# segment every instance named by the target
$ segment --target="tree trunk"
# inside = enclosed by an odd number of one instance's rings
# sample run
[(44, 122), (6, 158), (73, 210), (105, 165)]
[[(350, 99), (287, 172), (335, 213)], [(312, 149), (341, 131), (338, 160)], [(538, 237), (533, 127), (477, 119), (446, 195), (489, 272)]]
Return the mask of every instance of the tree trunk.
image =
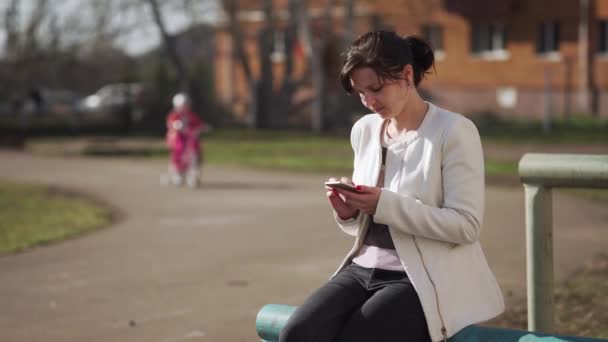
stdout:
[[(311, 29), (310, 20), (307, 9), (309, 3), (305, 0), (300, 1), (301, 7), (299, 11), (298, 22), (300, 26), (305, 47), (304, 50), (309, 59), (311, 67), (311, 75), (314, 92), (311, 115), (311, 128), (313, 132), (318, 133), (322, 132), (323, 128), (323, 113), (325, 101), (324, 82), (325, 77), (322, 59), (324, 47), (321, 41), (317, 38), (313, 36)], [(330, 6), (326, 5), (325, 11), (327, 12)], [(331, 0), (326, 3), (331, 4)]]
[(346, 13), (345, 22), (345, 29), (343, 48), (347, 48), (354, 39), (355, 35), (355, 12), (356, 0), (345, 0)]
[(38, 0), (26, 28), (25, 33), (25, 41), (23, 42), (24, 54), (30, 56), (28, 55), (36, 54), (40, 47), (39, 44), (37, 34), (43, 21), (48, 13), (47, 0)]
[(229, 22), (229, 27), (232, 41), (232, 45), (237, 58), (243, 69), (246, 84), (247, 84), (251, 98), (251, 101), (248, 110), (249, 123), (250, 127), (254, 128), (258, 126), (257, 109), (258, 105), (257, 100), (258, 94), (257, 83), (253, 77), (249, 60), (244, 48), (244, 39), (241, 27), (237, 17), (238, 8), (236, 4), (236, 0), (224, 0), (223, 3), (225, 9), (228, 14)]
[(292, 102), (294, 93), (298, 85), (298, 81), (294, 80), (293, 70), (294, 58), (293, 52), (297, 33), (297, 21), (296, 21), (298, 10), (298, 0), (288, 0), (288, 6), (289, 20), (283, 32), (284, 52), (284, 70), (282, 82), (272, 108), (274, 124), (282, 127), (287, 125), (289, 117), (295, 113), (295, 109)]
[(153, 14), (154, 20), (161, 35), (162, 41), (170, 61), (174, 66), (177, 72), (180, 85), (182, 91), (189, 92), (190, 84), (186, 66), (181, 59), (178, 53), (174, 37), (167, 32), (159, 5), (157, 0), (147, 0), (148, 3)]
[(20, 41), (19, 29), (20, 23), (19, 17), (20, 0), (12, 0), (10, 4), (7, 7), (4, 14), (4, 27), (6, 34), (6, 39), (5, 48), (7, 57), (11, 59), (17, 59), (20, 53), (19, 51)]
[(274, 39), (273, 16), (272, 0), (265, 0), (263, 3), (263, 9), (265, 17), (264, 26), (258, 33), (258, 54), (261, 67), (259, 80), (257, 86), (257, 96), (255, 112), (257, 120), (257, 124), (256, 128), (269, 128), (272, 124), (273, 112), (270, 104), (273, 97), (273, 78), (272, 62), (270, 58), (273, 48)]

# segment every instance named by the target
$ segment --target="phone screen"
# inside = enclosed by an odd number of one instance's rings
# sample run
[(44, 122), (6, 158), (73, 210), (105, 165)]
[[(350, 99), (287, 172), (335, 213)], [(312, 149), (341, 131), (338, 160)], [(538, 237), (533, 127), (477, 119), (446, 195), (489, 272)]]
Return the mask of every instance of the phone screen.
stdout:
[(335, 181), (331, 182), (330, 181), (323, 183), (327, 186), (331, 187), (338, 188), (351, 191), (355, 191), (355, 187), (351, 184), (345, 183), (339, 181)]

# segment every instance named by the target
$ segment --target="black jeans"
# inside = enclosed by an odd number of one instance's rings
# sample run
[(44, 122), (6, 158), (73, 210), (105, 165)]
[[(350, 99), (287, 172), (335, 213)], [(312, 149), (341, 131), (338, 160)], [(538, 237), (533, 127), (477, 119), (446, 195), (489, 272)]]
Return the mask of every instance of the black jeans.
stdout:
[(405, 342), (430, 341), (426, 320), (417, 294), (405, 272), (371, 269), (352, 264), (342, 269), (339, 273), (311, 295), (296, 310), (280, 333), (279, 342)]

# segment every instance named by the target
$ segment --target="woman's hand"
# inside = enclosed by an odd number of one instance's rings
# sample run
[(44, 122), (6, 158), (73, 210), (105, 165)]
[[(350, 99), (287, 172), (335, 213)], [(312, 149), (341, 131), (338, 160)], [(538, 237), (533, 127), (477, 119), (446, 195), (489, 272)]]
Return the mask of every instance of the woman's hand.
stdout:
[[(341, 219), (346, 220), (354, 217), (358, 214), (358, 209), (352, 207), (346, 204), (344, 198), (340, 196), (339, 192), (334, 188), (326, 186), (325, 188), (327, 197), (332, 207), (337, 214)], [(348, 178), (342, 177), (341, 181), (345, 183), (353, 184)], [(331, 178), (327, 181), (337, 181), (337, 178)]]
[(340, 189), (335, 189), (343, 200), (344, 204), (345, 205), (351, 208), (357, 209), (369, 215), (374, 215), (376, 211), (377, 204), (381, 193), (381, 188), (377, 187), (372, 187), (360, 185), (356, 185), (356, 191), (351, 191)]

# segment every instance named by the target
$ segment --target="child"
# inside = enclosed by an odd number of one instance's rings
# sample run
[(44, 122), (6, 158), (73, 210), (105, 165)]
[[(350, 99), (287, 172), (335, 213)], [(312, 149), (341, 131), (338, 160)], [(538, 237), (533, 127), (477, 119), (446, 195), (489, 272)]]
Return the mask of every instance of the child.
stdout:
[(200, 132), (206, 129), (205, 125), (196, 114), (191, 109), (189, 97), (185, 94), (179, 93), (172, 98), (173, 105), (173, 109), (168, 115), (166, 121), (167, 128), (166, 143), (170, 151), (170, 163), (169, 167), (170, 181), (176, 185), (181, 185), (185, 181), (191, 187), (198, 187), (200, 184), (200, 158), (201, 148), (198, 137)]

